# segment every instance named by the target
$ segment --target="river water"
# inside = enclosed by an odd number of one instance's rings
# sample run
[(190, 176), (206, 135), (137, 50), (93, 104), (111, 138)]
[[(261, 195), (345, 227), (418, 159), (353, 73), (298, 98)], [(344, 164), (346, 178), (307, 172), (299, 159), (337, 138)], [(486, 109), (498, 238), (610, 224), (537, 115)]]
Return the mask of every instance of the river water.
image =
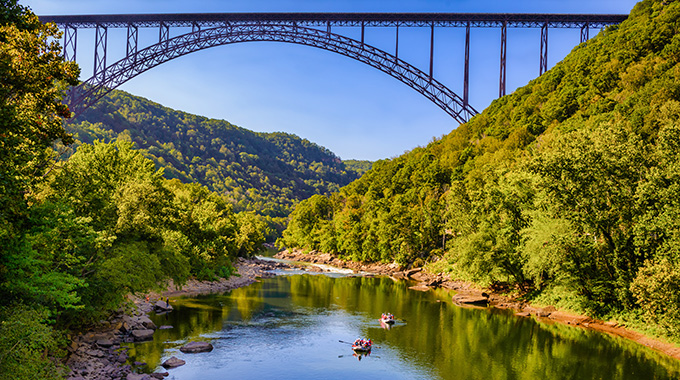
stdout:
[[(159, 364), (173, 355), (187, 361), (186, 365), (169, 370), (169, 379), (186, 380), (248, 379), (540, 379), (680, 379), (680, 363), (635, 343), (590, 330), (517, 317), (510, 311), (488, 308), (478, 309), (458, 307), (451, 303), (451, 293), (444, 290), (421, 292), (408, 289), (409, 283), (394, 281), (388, 278), (375, 278), (298, 274), (277, 276), (225, 294), (177, 298), (171, 301), (175, 309), (172, 313), (151, 317), (157, 325), (173, 325), (172, 329), (156, 331), (153, 341), (131, 345), (130, 354), (134, 360), (148, 363), (146, 371), (165, 371)], [(368, 356), (355, 356), (347, 343), (359, 337), (372, 338), (375, 347)], [(215, 349), (210, 353), (184, 354), (178, 348), (190, 341), (210, 341)], [(400, 319), (391, 329), (383, 328), (378, 319), (382, 312), (390, 312)]]

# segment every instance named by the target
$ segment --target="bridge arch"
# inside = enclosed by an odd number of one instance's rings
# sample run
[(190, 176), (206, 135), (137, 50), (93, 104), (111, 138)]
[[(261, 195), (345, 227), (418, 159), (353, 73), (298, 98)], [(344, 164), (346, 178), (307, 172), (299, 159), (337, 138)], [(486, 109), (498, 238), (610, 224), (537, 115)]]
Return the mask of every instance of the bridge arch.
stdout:
[(141, 50), (129, 54), (122, 59), (110, 65), (73, 89), (69, 96), (68, 103), (72, 111), (77, 115), (109, 92), (127, 81), (152, 68), (176, 58), (205, 49), (234, 43), (260, 41), (291, 43), (315, 47), (343, 55), (369, 65), (397, 79), (423, 95), (442, 109), (460, 123), (465, 123), (478, 112), (452, 91), (435, 79), (412, 65), (384, 51), (364, 43), (338, 34), (311, 28), (287, 24), (243, 22), (206, 29), (199, 29), (192, 32), (164, 40)]

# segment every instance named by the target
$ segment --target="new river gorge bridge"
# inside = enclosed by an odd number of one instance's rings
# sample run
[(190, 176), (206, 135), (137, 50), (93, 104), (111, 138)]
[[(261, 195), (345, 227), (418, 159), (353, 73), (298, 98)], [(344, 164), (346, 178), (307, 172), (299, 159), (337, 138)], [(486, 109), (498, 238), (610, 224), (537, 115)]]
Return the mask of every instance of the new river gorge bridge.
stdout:
[[(553, 28), (565, 28), (580, 29), (580, 43), (589, 39), (591, 29), (599, 29), (622, 22), (628, 15), (604, 14), (508, 14), (456, 13), (204, 13), (199, 14), (141, 14), (40, 16), (40, 21), (55, 23), (64, 32), (63, 53), (66, 60), (76, 61), (78, 30), (88, 28), (95, 29), (93, 75), (70, 91), (67, 102), (71, 110), (77, 115), (113, 89), (147, 70), (176, 58), (208, 48), (235, 43), (258, 41), (283, 42), (314, 47), (337, 53), (367, 64), (397, 79), (423, 95), (460, 123), (465, 123), (478, 112), (469, 104), (470, 32), (471, 28), (497, 28), (500, 32), (499, 77), (499, 97), (506, 95), (507, 28), (540, 28), (540, 49), (538, 74), (542, 75), (548, 68), (548, 29)], [(462, 95), (456, 94), (433, 76), (433, 59), (435, 47), (435, 31), (439, 28), (465, 28), (465, 44), (460, 56), (464, 61)], [(412, 27), (429, 28), (429, 68), (418, 68), (399, 57), (399, 29)], [(127, 44), (124, 57), (113, 63), (108, 63), (107, 50), (107, 32), (114, 28), (127, 28)], [(365, 30), (369, 27), (392, 27), (395, 31), (393, 52), (387, 52), (365, 42)], [(142, 27), (158, 29), (158, 39), (148, 46), (139, 46), (139, 31)], [(333, 27), (360, 28), (360, 40), (333, 32)], [(176, 30), (183, 33), (170, 33)]]

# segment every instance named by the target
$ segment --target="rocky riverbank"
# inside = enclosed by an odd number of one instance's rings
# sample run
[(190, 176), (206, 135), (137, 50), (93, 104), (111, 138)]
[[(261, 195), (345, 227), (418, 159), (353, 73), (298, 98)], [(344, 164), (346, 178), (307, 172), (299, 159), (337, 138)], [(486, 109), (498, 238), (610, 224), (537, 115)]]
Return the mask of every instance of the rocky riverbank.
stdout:
[(631, 340), (644, 345), (676, 359), (680, 360), (680, 347), (649, 337), (620, 325), (614, 321), (602, 321), (593, 319), (589, 317), (558, 310), (552, 306), (544, 307), (535, 307), (523, 301), (502, 295), (492, 289), (480, 289), (469, 283), (453, 280), (446, 275), (428, 273), (419, 268), (415, 268), (406, 270), (395, 264), (372, 263), (368, 264), (342, 260), (332, 255), (313, 251), (308, 254), (298, 250), (290, 251), (286, 250), (278, 253), (275, 257), (281, 259), (317, 264), (330, 265), (335, 267), (351, 269), (357, 273), (381, 275), (389, 276), (397, 280), (412, 280), (416, 282), (412, 289), (422, 291), (427, 291), (432, 288), (441, 287), (456, 291), (456, 295), (452, 296), (452, 302), (465, 306), (490, 306), (498, 308), (514, 310), (519, 317), (534, 317), (540, 320), (557, 322), (604, 332)]
[(153, 312), (172, 312), (172, 300), (168, 301), (168, 297), (224, 292), (254, 283), (259, 278), (273, 277), (270, 270), (288, 267), (288, 265), (255, 259), (239, 259), (235, 266), (238, 274), (226, 279), (215, 281), (202, 281), (190, 280), (180, 289), (170, 282), (166, 290), (160, 293), (153, 292), (141, 297), (129, 296), (131, 302), (105, 321), (101, 321), (97, 327), (85, 333), (75, 336), (68, 348), (69, 355), (66, 364), (71, 371), (67, 378), (71, 380), (145, 380), (162, 379), (169, 375), (168, 371), (150, 374), (135, 373), (145, 367), (147, 363), (128, 363), (128, 348), (120, 344), (151, 340), (155, 331), (168, 326), (156, 326), (146, 314)]
[[(150, 374), (136, 373), (145, 367), (145, 363), (129, 363), (126, 347), (122, 343), (153, 339), (154, 331), (168, 326), (155, 326), (146, 314), (153, 311), (162, 312), (172, 309), (172, 299), (167, 303), (168, 297), (224, 292), (256, 282), (258, 278), (274, 277), (270, 270), (291, 267), (290, 265), (254, 259), (240, 259), (236, 265), (238, 275), (216, 281), (189, 281), (181, 288), (177, 288), (171, 283), (164, 292), (150, 293), (141, 297), (130, 296), (131, 303), (127, 309), (123, 309), (106, 321), (101, 321), (97, 328), (75, 337), (68, 348), (70, 354), (66, 364), (71, 370), (68, 380), (144, 380), (163, 379), (169, 372), (162, 372)], [(432, 274), (416, 268), (406, 270), (394, 264), (367, 264), (343, 261), (329, 254), (310, 253), (306, 254), (299, 251), (284, 251), (277, 254), (276, 258), (308, 263), (312, 265), (294, 267), (312, 271), (324, 271), (318, 264), (350, 269), (359, 275), (385, 275), (397, 280), (413, 280), (412, 290), (423, 291), (439, 287), (455, 291), (452, 301), (463, 306), (489, 306), (515, 310), (517, 315), (568, 324), (605, 332), (632, 340), (657, 350), (674, 358), (680, 359), (680, 348), (645, 336), (612, 322), (597, 321), (585, 316), (569, 314), (551, 307), (539, 308), (499, 294), (493, 290), (477, 288), (469, 283), (453, 280), (442, 274)]]

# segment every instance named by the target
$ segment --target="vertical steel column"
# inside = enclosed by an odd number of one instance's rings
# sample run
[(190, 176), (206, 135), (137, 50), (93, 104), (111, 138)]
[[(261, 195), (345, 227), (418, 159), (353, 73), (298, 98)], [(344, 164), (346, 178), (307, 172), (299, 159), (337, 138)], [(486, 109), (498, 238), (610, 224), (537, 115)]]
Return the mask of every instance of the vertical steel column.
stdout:
[(69, 24), (66, 24), (64, 32), (64, 43), (63, 54), (65, 61), (69, 61), (76, 62), (77, 35), (77, 28)]
[(580, 42), (582, 43), (588, 41), (589, 37), (589, 24), (587, 21), (581, 28), (580, 38)]
[(366, 22), (362, 21), (361, 26), (361, 41), (362, 47), (363, 49), (364, 41), (365, 27), (365, 23)]
[(395, 61), (399, 60), (398, 59), (399, 45), (399, 22), (397, 22), (396, 25), (396, 32), (395, 51)]
[(433, 59), (434, 39), (434, 23), (435, 22), (431, 23), (431, 28), (430, 49), (430, 56), (429, 75), (431, 81), (433, 74)]
[(166, 44), (169, 39), (169, 25), (168, 25), (163, 22), (161, 22), (159, 28), (159, 43), (166, 42)]
[(96, 28), (95, 37), (95, 42), (94, 69), (93, 76), (95, 76), (101, 72), (104, 72), (106, 65), (107, 38), (107, 27), (97, 24)]
[(127, 38), (126, 57), (135, 56), (135, 63), (136, 61), (136, 56), (138, 48), (138, 27), (130, 22), (127, 27)]
[(539, 71), (539, 76), (547, 71), (548, 63), (548, 23), (546, 22), (541, 28), (540, 54)]
[(199, 32), (200, 32), (201, 28), (201, 26), (196, 22), (192, 22), (192, 33)]
[(327, 37), (330, 38), (331, 30), (331, 25), (330, 21), (327, 21)]
[(501, 41), (500, 64), (499, 91), (499, 97), (505, 96), (506, 92), (506, 62), (507, 40), (507, 21), (504, 21), (501, 30)]
[(469, 62), (470, 40), (470, 22), (468, 21), (466, 25), (465, 38), (465, 55), (464, 53), (465, 59), (464, 66), (463, 101), (464, 105), (467, 106), (469, 102), (468, 94), (469, 86), (469, 70), (470, 66)]

